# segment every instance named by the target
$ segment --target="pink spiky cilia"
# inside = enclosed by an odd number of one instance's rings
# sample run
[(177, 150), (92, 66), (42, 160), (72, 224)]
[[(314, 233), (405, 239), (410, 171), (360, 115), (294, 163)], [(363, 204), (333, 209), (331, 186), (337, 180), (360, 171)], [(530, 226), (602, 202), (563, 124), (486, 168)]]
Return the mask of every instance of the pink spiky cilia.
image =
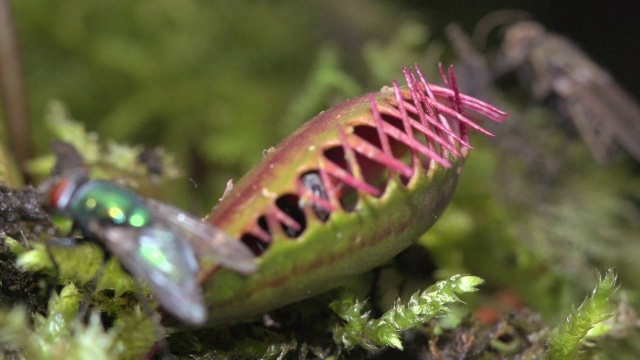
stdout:
[(228, 191), (206, 220), (248, 245), (258, 257), (259, 270), (246, 278), (215, 266), (206, 269), (201, 277), (209, 308), (209, 318), (212, 323), (227, 321), (266, 311), (329, 289), (348, 276), (367, 270), (387, 260), (406, 248), (430, 227), (444, 210), (453, 193), (461, 167), (470, 150), (468, 130), (492, 135), (472, 120), (480, 116), (502, 123), (507, 114), (488, 104), (459, 92), (452, 69), (447, 73), (439, 68), (445, 87), (429, 84), (417, 65), (415, 71), (407, 68), (403, 71), (407, 86), (401, 88), (395, 80), (392, 86), (345, 102), (319, 114), (270, 151), (260, 163)]

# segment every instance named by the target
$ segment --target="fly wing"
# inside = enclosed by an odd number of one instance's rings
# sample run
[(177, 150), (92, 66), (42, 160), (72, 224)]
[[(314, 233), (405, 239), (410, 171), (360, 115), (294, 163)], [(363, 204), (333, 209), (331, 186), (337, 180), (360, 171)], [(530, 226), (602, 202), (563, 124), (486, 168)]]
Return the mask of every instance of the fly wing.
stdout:
[(254, 272), (257, 268), (255, 260), (255, 256), (248, 247), (238, 240), (233, 239), (221, 230), (177, 208), (151, 199), (147, 199), (148, 206), (154, 214), (155, 217), (165, 220), (178, 233), (182, 235), (185, 239), (196, 251), (198, 257), (209, 259), (218, 263), (225, 267), (229, 268), (243, 274), (249, 274)]
[(134, 277), (147, 283), (157, 299), (167, 311), (184, 322), (196, 325), (201, 325), (206, 321), (207, 313), (197, 276), (199, 271), (198, 265), (193, 249), (169, 229), (161, 224), (155, 224), (142, 228), (118, 226), (101, 226), (96, 223), (89, 225), (92, 232), (103, 240), (104, 244), (112, 254), (116, 256), (123, 267)]

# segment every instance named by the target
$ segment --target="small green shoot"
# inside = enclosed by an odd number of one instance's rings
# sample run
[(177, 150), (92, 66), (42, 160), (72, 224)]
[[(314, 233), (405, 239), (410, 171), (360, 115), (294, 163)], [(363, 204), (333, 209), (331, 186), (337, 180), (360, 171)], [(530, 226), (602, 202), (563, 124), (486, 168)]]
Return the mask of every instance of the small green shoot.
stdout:
[(548, 344), (549, 348), (548, 354), (550, 359), (574, 359), (578, 358), (579, 352), (584, 344), (589, 331), (593, 329), (596, 325), (608, 319), (613, 315), (616, 305), (612, 299), (617, 290), (616, 281), (616, 276), (612, 270), (608, 270), (603, 278), (601, 278), (591, 296), (586, 299), (577, 309), (573, 309), (567, 319), (559, 326), (552, 330)]
[(381, 318), (373, 320), (369, 318), (369, 312), (361, 313), (365, 303), (358, 301), (353, 298), (347, 298), (332, 302), (330, 306), (346, 323), (334, 329), (333, 336), (336, 343), (342, 343), (347, 349), (351, 349), (357, 345), (369, 350), (384, 346), (391, 346), (399, 349), (403, 349), (399, 336), (400, 332), (419, 325), (435, 317), (448, 314), (451, 310), (445, 305), (461, 301), (456, 295), (476, 291), (483, 282), (479, 277), (456, 275), (449, 279), (438, 282), (424, 291), (413, 294), (406, 303), (397, 302), (394, 307), (385, 313)]

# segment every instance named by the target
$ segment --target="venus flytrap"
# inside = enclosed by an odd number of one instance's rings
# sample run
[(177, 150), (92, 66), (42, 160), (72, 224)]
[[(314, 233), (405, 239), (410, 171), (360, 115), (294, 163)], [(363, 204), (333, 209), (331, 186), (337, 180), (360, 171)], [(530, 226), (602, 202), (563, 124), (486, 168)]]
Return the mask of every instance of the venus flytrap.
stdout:
[(492, 136), (477, 123), (483, 118), (502, 123), (507, 114), (481, 101), (459, 93), (452, 69), (441, 71), (443, 86), (433, 85), (426, 80), (420, 69), (403, 69), (406, 85), (402, 87), (396, 81), (377, 92), (349, 100), (319, 114), (266, 154), (265, 158), (232, 187), (208, 216), (207, 221), (247, 245), (257, 256), (258, 272), (246, 277), (240, 277), (224, 269), (209, 267), (203, 271), (202, 284), (208, 304), (209, 322), (213, 324), (246, 319), (333, 288), (353, 275), (364, 272), (388, 260), (415, 242), (440, 216), (450, 201), (465, 160), (470, 153), (469, 132), (475, 131)]

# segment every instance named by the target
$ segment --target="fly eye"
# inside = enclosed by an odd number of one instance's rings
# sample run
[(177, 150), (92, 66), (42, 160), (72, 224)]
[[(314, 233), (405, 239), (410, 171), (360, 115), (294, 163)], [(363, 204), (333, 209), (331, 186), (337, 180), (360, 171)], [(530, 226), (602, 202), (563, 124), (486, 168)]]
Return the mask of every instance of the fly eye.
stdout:
[(69, 200), (71, 196), (71, 184), (69, 179), (63, 179), (58, 182), (54, 184), (51, 188), (49, 192), (49, 205), (54, 208), (61, 209), (65, 207)]

